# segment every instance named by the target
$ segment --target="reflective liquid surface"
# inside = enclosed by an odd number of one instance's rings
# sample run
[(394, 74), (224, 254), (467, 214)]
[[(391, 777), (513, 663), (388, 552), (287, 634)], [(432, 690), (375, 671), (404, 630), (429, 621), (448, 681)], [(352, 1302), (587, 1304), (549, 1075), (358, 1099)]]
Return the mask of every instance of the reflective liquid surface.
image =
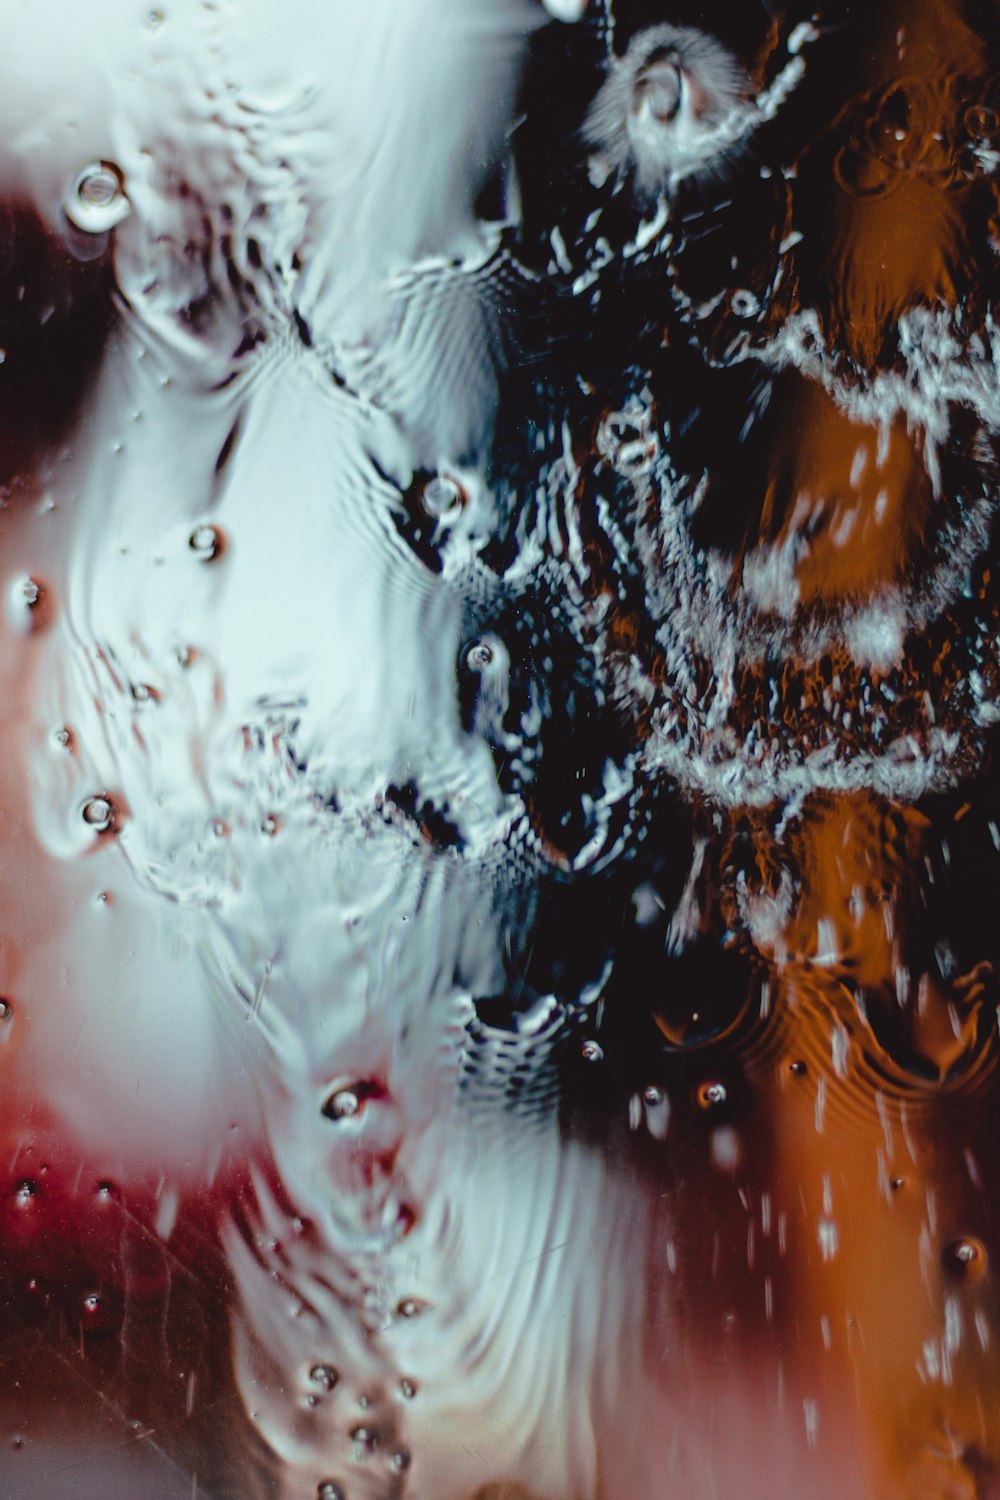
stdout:
[(1000, 837), (997, 511), (1000, 468), (1000, 23), (981, 0), (690, 6), (636, 0), (167, 0), (162, 8), (0, 0), (0, 676), (0, 1496), (72, 1500), (995, 1500), (1000, 1494), (998, 1221)]

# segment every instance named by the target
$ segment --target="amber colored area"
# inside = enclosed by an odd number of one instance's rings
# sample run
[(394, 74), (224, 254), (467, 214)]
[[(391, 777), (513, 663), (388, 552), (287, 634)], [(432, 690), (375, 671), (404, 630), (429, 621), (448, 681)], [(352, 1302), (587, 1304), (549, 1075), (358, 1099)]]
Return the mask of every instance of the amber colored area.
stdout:
[[(996, 985), (991, 971), (943, 980), (931, 952), (938, 916), (926, 914), (924, 857), (949, 834), (946, 823), (866, 795), (814, 799), (775, 841), (764, 818), (756, 823), (758, 886), (739, 886), (761, 968), (749, 1017), (699, 1048), (688, 1044), (682, 1061), (693, 1092), (657, 1168), (675, 1206), (661, 1218), (662, 1235), (678, 1243), (679, 1267), (666, 1276), (655, 1248), (649, 1258), (667, 1307), (683, 1307), (682, 1344), (695, 1351), (689, 1432), (715, 1406), (736, 1433), (748, 1421), (759, 1462), (818, 1495), (839, 1492), (904, 1500), (982, 1500), (1000, 1493), (1000, 1437), (994, 1264), (1000, 1252), (994, 1141), (997, 1124)], [(672, 1359), (665, 1335), (650, 1338), (665, 1404), (671, 1400)], [(733, 1004), (721, 988), (690, 1003), (730, 1013)], [(725, 893), (725, 856), (706, 884)], [(676, 1024), (659, 1027), (676, 1048), (684, 1043)], [(705, 1138), (728, 1131), (725, 1157)], [(752, 1416), (739, 1406), (753, 1390)]]
[[(779, 1088), (772, 1096), (776, 1181), (795, 1186), (809, 1239), (790, 1260), (797, 1270), (804, 1356), (845, 1390), (853, 1386), (875, 1494), (988, 1495), (1000, 1446), (1000, 1420), (990, 1394), (1000, 1376), (989, 1334), (996, 1312), (995, 1292), (982, 1273), (1000, 1250), (996, 1237), (989, 1140), (995, 1127), (996, 1044), (988, 1016), (996, 1007), (995, 983), (970, 1003), (968, 985), (931, 976), (918, 877), (933, 828), (915, 812), (847, 797), (806, 813), (800, 832), (801, 899), (780, 934), (779, 1003), (786, 1018)], [(822, 1225), (836, 1223), (836, 1247), (822, 1242)], [(923, 1087), (913, 1073), (913, 1064), (927, 1064)], [(789, 1069), (795, 1059), (806, 1063), (801, 1073)]]
[(757, 563), (775, 554), (789, 558), (788, 570), (803, 606), (863, 601), (902, 579), (920, 557), (934, 502), (932, 484), (923, 463), (919, 438), (910, 434), (900, 416), (885, 431), (851, 419), (817, 382), (796, 380), (781, 394), (781, 424), (767, 453), (771, 474), (765, 483), (758, 535), (750, 553)]
[(950, 0), (920, 0), (914, 4), (891, 4), (874, 13), (867, 53), (860, 63), (857, 92), (832, 127), (800, 165), (805, 182), (812, 171), (830, 171), (834, 179), (820, 196), (814, 232), (825, 249), (822, 265), (816, 266), (814, 246), (800, 246), (794, 264), (803, 267), (799, 294), (807, 305), (815, 305), (831, 343), (861, 370), (884, 364), (899, 316), (912, 308), (952, 302), (967, 289), (969, 265), (964, 216), (970, 186), (956, 166), (954, 151), (963, 111), (978, 95), (989, 71), (983, 39), (971, 29), (960, 6)]

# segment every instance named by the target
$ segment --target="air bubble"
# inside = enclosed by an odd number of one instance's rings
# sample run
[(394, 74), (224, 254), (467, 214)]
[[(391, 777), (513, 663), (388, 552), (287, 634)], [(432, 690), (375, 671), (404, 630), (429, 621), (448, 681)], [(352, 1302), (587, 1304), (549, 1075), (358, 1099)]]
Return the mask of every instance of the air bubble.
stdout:
[(702, 1084), (698, 1090), (697, 1096), (699, 1104), (704, 1108), (709, 1109), (718, 1108), (726, 1103), (728, 1097), (727, 1090), (724, 1084), (718, 1081), (711, 1081)]
[(378, 1434), (372, 1429), (363, 1425), (359, 1425), (351, 1430), (350, 1435), (353, 1442), (366, 1454), (374, 1453), (378, 1445)]
[(122, 174), (115, 164), (104, 161), (96, 161), (85, 166), (73, 181), (63, 205), (66, 216), (77, 229), (89, 234), (105, 233), (116, 227), (130, 213), (130, 205), (124, 189)]
[(632, 110), (634, 115), (646, 114), (662, 126), (670, 125), (677, 116), (681, 106), (683, 89), (683, 76), (675, 61), (660, 57), (641, 70), (637, 76), (633, 95)]
[(324, 1114), (333, 1119), (346, 1119), (357, 1115), (361, 1106), (361, 1101), (357, 1092), (349, 1088), (345, 1088), (337, 1091), (330, 1099), (324, 1109)]
[(0, 998), (0, 1024), (10, 1020), (13, 1012), (13, 1008), (10, 1002), (4, 998)]
[(81, 1295), (78, 1305), (81, 1328), (98, 1333), (107, 1332), (117, 1318), (118, 1308), (115, 1300), (108, 1297), (105, 1292), (98, 1290), (89, 1290)]
[(970, 1237), (961, 1237), (946, 1247), (943, 1256), (944, 1267), (954, 1274), (966, 1279), (977, 1278), (982, 1275), (985, 1269), (985, 1249), (979, 1241)]
[(587, 0), (542, 0), (544, 7), (551, 16), (560, 22), (571, 23), (578, 21), (586, 10)]
[(309, 1381), (327, 1393), (332, 1391), (338, 1383), (339, 1375), (336, 1369), (328, 1363), (317, 1363), (309, 1370)]
[(409, 1297), (401, 1300), (397, 1307), (397, 1316), (406, 1319), (413, 1319), (426, 1309), (427, 1304), (420, 1299)]
[(868, 145), (874, 157), (894, 171), (909, 170), (923, 159), (930, 147), (936, 114), (934, 96), (928, 85), (918, 78), (895, 79), (888, 84), (870, 109), (865, 132)]
[(104, 793), (90, 798), (85, 802), (82, 812), (83, 820), (96, 832), (101, 834), (113, 831), (116, 823), (116, 810), (113, 800)]
[(616, 471), (625, 477), (635, 479), (649, 471), (658, 456), (659, 440), (653, 425), (650, 410), (639, 400), (634, 398), (621, 410), (608, 413), (600, 424), (596, 436), (596, 445), (599, 453), (609, 461)]
[(470, 669), (476, 672), (486, 670), (494, 661), (494, 650), (486, 640), (480, 640), (471, 646), (466, 655), (466, 662)]
[(602, 1061), (604, 1057), (604, 1053), (600, 1044), (592, 1040), (587, 1040), (582, 1043), (581, 1048), (581, 1054), (584, 1060), (589, 1063), (597, 1063)]
[(835, 159), (833, 169), (835, 180), (843, 192), (854, 198), (876, 198), (886, 195), (902, 181), (898, 174), (893, 174), (884, 163), (867, 151), (849, 143), (840, 149)]
[(331, 1480), (326, 1480), (319, 1484), (316, 1494), (316, 1500), (346, 1500), (345, 1492), (339, 1484)]
[(421, 494), (421, 502), (427, 515), (433, 519), (440, 521), (451, 521), (459, 514), (465, 503), (465, 496), (459, 485), (452, 479), (444, 475), (438, 475), (427, 482)]
[(216, 561), (225, 551), (225, 537), (220, 528), (210, 523), (206, 523), (196, 527), (189, 537), (189, 547), (203, 562)]
[(760, 312), (760, 302), (754, 293), (747, 289), (738, 289), (731, 294), (731, 307), (734, 314), (738, 317), (747, 319), (755, 317)]
[(390, 1463), (391, 1467), (398, 1472), (402, 1473), (409, 1469), (411, 1462), (411, 1456), (407, 1449), (399, 1449), (391, 1456)]
[(659, 1105), (663, 1102), (664, 1096), (663, 1092), (658, 1086), (650, 1085), (643, 1090), (643, 1099), (646, 1105), (650, 1107), (655, 1107)]
[(55, 731), (53, 737), (57, 745), (63, 748), (67, 748), (72, 749), (74, 745), (74, 739), (72, 731), (68, 727), (64, 726)]
[(407, 1378), (403, 1378), (399, 1384), (399, 1391), (401, 1396), (405, 1399), (410, 1400), (414, 1398), (417, 1392), (417, 1386), (413, 1381)]
[(23, 633), (36, 632), (53, 618), (48, 592), (43, 582), (29, 575), (23, 575), (13, 580), (7, 595), (7, 616), (12, 629)]

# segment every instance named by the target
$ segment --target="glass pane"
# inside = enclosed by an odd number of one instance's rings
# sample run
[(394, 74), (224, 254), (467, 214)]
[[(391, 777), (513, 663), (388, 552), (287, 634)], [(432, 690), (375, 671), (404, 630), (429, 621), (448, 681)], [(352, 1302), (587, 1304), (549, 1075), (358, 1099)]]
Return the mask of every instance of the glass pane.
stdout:
[(1000, 797), (994, 767), (1000, 688), (993, 553), (1000, 458), (997, 293), (1000, 246), (1000, 25), (990, 0), (764, 0), (736, 7), (630, 0), (101, 0), (0, 0), (0, 830), (0, 1496), (86, 1500), (998, 1500), (1000, 1486), (997, 1344)]

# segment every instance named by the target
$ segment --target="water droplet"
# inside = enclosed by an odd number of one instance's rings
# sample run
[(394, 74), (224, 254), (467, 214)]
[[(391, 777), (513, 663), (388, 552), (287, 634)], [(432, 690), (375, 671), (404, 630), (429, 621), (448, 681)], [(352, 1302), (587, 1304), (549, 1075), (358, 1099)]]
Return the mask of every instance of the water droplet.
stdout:
[(399, 1386), (399, 1390), (402, 1397), (408, 1400), (413, 1399), (417, 1392), (417, 1386), (413, 1381), (407, 1378), (403, 1378), (400, 1382)]
[(7, 597), (7, 617), (12, 629), (23, 633), (36, 632), (50, 622), (53, 616), (47, 589), (43, 582), (29, 575), (21, 575), (12, 581)]
[(78, 173), (67, 194), (63, 205), (66, 216), (77, 229), (89, 234), (106, 233), (118, 225), (129, 213), (130, 205), (124, 189), (122, 174), (115, 164), (98, 160), (87, 165)]
[(985, 1269), (985, 1249), (979, 1241), (970, 1237), (962, 1237), (948, 1244), (943, 1254), (943, 1264), (947, 1270), (964, 1278), (977, 1278), (982, 1275)]
[(900, 175), (891, 173), (887, 166), (869, 153), (852, 144), (841, 147), (834, 161), (834, 176), (839, 188), (850, 196), (860, 198), (873, 198), (885, 195), (901, 181)]
[(343, 1119), (355, 1116), (360, 1110), (361, 1102), (357, 1093), (349, 1088), (343, 1088), (333, 1094), (324, 1109), (324, 1114), (333, 1119)]
[(197, 526), (189, 538), (189, 547), (202, 561), (211, 562), (220, 557), (225, 550), (225, 535), (218, 526), (208, 523)]
[(369, 1455), (375, 1451), (378, 1445), (378, 1435), (375, 1430), (360, 1424), (350, 1431), (350, 1438), (364, 1454)]
[(73, 732), (67, 727), (63, 726), (55, 731), (53, 737), (57, 745), (63, 748), (74, 749), (74, 739)]
[(682, 73), (675, 61), (661, 57), (640, 70), (636, 78), (632, 107), (633, 115), (648, 114), (660, 125), (668, 125), (675, 119), (680, 108), (682, 97)]
[(339, 1375), (332, 1365), (325, 1363), (317, 1363), (309, 1370), (309, 1381), (326, 1392), (332, 1391), (339, 1381)]
[(214, 818), (211, 824), (211, 830), (214, 836), (218, 838), (226, 838), (230, 833), (229, 827), (225, 820), (221, 818)]
[(261, 820), (261, 832), (270, 837), (275, 836), (280, 830), (282, 826), (282, 820), (275, 815), (269, 813)]
[(585, 1040), (581, 1046), (581, 1054), (584, 1060), (589, 1063), (597, 1063), (602, 1061), (604, 1057), (604, 1053), (600, 1044), (592, 1040)]
[(755, 317), (760, 310), (760, 302), (754, 293), (748, 289), (738, 289), (733, 291), (730, 301), (733, 313), (738, 317), (746, 319)]
[(391, 1456), (390, 1463), (391, 1467), (396, 1471), (400, 1473), (405, 1472), (410, 1467), (411, 1461), (411, 1456), (407, 1449), (399, 1449)]
[(718, 1081), (711, 1081), (702, 1084), (698, 1090), (697, 1096), (698, 1102), (703, 1108), (710, 1109), (719, 1107), (727, 1101), (727, 1091), (725, 1085)]
[(465, 503), (464, 493), (459, 485), (448, 476), (439, 475), (429, 480), (424, 487), (421, 496), (421, 501), (426, 514), (433, 519), (441, 521), (451, 521), (459, 514)]
[(346, 1500), (345, 1492), (339, 1484), (331, 1480), (321, 1481), (317, 1489), (316, 1500)]
[(494, 659), (494, 650), (486, 640), (480, 640), (471, 646), (466, 655), (466, 662), (469, 668), (474, 671), (481, 671), (489, 667)]
[(151, 30), (157, 30), (162, 24), (164, 20), (164, 12), (154, 9), (149, 11), (146, 20), (147, 27)]
[(118, 1310), (115, 1299), (108, 1296), (104, 1291), (89, 1290), (80, 1297), (79, 1312), (81, 1326), (93, 1332), (106, 1332), (114, 1323)]
[(13, 1012), (13, 1008), (10, 1002), (4, 998), (0, 998), (0, 1023), (10, 1020)]
[(541, 0), (548, 13), (560, 22), (571, 23), (578, 21), (586, 10), (587, 0)]
[(417, 1316), (427, 1308), (427, 1303), (417, 1298), (409, 1297), (401, 1300), (397, 1306), (397, 1316), (406, 1319), (411, 1319)]
[(892, 1192), (899, 1192), (905, 1185), (905, 1178), (901, 1176), (896, 1176), (891, 1179), (890, 1185)]
[(102, 1180), (96, 1185), (96, 1195), (102, 1202), (110, 1201), (114, 1195), (114, 1186), (110, 1181)]
[(599, 426), (596, 438), (597, 449), (619, 473), (627, 477), (636, 478), (650, 469), (658, 454), (659, 445), (650, 410), (640, 401), (634, 398), (624, 409), (608, 413)]
[(84, 804), (82, 814), (84, 821), (98, 833), (107, 833), (114, 829), (116, 822), (116, 810), (113, 800), (105, 794), (99, 794), (87, 800)]
[(806, 1062), (800, 1059), (796, 1059), (789, 1063), (789, 1071), (796, 1076), (804, 1076), (808, 1071)]
[(873, 103), (868, 113), (865, 131), (867, 143), (874, 157), (892, 170), (899, 171), (911, 168), (925, 157), (930, 147), (936, 110), (933, 94), (929, 86), (919, 78), (893, 79)]
[(14, 1196), (17, 1207), (26, 1208), (33, 1204), (38, 1195), (38, 1185), (33, 1179), (24, 1179), (16, 1187)]

